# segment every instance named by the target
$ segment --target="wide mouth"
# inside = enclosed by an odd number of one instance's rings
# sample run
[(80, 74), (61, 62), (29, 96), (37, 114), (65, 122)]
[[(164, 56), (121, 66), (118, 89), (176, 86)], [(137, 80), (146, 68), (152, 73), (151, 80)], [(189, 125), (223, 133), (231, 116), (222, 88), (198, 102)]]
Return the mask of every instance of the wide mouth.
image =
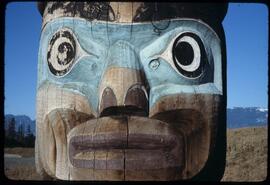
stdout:
[[(68, 151), (71, 173), (75, 175), (77, 179), (82, 178), (80, 173), (88, 169), (87, 173), (111, 173), (122, 174), (122, 178), (131, 180), (142, 179), (155, 180), (153, 179), (166, 180), (189, 179), (198, 173), (204, 166), (208, 158), (209, 153), (211, 133), (207, 119), (199, 111), (192, 109), (176, 109), (178, 110), (160, 112), (150, 118), (146, 117), (126, 115), (108, 116), (92, 119), (85, 122), (73, 128), (68, 135)], [(92, 179), (97, 177), (89, 176), (83, 178)]]
[(129, 116), (113, 116), (109, 117), (103, 117), (90, 120), (72, 129), (68, 135), (69, 155), (70, 162), (74, 167), (81, 168), (86, 168), (100, 170), (153, 170), (171, 168), (183, 168), (184, 164), (184, 159), (185, 149), (182, 134), (178, 132), (171, 126), (167, 123), (157, 120), (145, 117)]

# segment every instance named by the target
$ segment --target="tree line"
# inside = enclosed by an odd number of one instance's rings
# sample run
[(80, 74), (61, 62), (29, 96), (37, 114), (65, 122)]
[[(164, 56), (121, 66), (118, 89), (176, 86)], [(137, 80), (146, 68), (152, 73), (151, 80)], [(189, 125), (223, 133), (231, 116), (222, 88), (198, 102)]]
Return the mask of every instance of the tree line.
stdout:
[(23, 124), (20, 124), (17, 130), (16, 129), (16, 122), (14, 117), (13, 117), (7, 122), (8, 126), (7, 129), (5, 133), (5, 147), (34, 147), (35, 139), (35, 137), (31, 131), (30, 123), (29, 125), (28, 123), (26, 130)]

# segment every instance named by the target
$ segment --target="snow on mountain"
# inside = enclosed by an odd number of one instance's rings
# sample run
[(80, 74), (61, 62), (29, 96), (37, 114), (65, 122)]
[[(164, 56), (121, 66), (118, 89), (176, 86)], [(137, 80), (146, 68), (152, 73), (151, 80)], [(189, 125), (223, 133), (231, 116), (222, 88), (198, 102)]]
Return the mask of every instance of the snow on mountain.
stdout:
[(263, 126), (267, 125), (268, 121), (268, 109), (259, 107), (236, 107), (232, 108), (228, 108), (227, 111), (227, 127), (230, 128), (250, 127), (255, 126)]
[(268, 109), (259, 107), (255, 109), (262, 112), (268, 112)]

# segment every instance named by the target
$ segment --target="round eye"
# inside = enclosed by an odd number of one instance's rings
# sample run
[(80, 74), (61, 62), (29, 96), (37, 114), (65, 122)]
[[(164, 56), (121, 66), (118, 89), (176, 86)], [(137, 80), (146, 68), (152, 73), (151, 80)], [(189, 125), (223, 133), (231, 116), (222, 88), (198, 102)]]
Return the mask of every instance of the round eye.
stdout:
[(201, 40), (197, 35), (190, 33), (185, 33), (181, 35), (175, 40), (175, 41), (173, 45), (173, 49), (172, 51), (174, 64), (179, 72), (187, 77), (194, 78), (195, 78), (201, 75), (203, 71), (204, 66), (206, 62), (205, 61), (206, 57), (205, 56), (205, 52), (202, 41)]
[(54, 75), (58, 76), (62, 76), (66, 74), (71, 68), (74, 62), (76, 51), (76, 43), (72, 33), (68, 30), (66, 28), (55, 33), (50, 41), (48, 49), (47, 58), (48, 65), (50, 70)]

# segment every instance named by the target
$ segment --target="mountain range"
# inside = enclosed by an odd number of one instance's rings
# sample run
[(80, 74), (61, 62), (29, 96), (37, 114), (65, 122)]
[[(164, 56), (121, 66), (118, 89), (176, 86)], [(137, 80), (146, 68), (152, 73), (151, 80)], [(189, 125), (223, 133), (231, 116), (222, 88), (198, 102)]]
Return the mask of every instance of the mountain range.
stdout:
[[(238, 128), (245, 127), (262, 126), (266, 126), (268, 121), (268, 109), (257, 107), (236, 107), (232, 108), (227, 108), (227, 128)], [(28, 116), (24, 115), (16, 115), (9, 114), (5, 115), (5, 129), (7, 129), (8, 125), (8, 123), (11, 119), (13, 117), (15, 118), (16, 126), (16, 130), (18, 130), (19, 125), (22, 124), (26, 132), (26, 130), (29, 124), (30, 126), (31, 131), (35, 136), (35, 120), (31, 120)]]
[(31, 118), (25, 115), (18, 115), (6, 114), (5, 117), (5, 131), (8, 127), (8, 124), (12, 118), (15, 118), (15, 130), (18, 131), (19, 126), (22, 124), (26, 133), (28, 126), (29, 125), (30, 125), (30, 129), (33, 134), (35, 135), (35, 122), (36, 122), (35, 120), (31, 120)]
[(257, 107), (245, 107), (247, 108), (239, 107), (236, 107), (232, 108), (227, 108), (227, 128), (235, 128), (248, 127), (259, 126), (263, 126), (267, 125), (268, 121), (268, 109)]

